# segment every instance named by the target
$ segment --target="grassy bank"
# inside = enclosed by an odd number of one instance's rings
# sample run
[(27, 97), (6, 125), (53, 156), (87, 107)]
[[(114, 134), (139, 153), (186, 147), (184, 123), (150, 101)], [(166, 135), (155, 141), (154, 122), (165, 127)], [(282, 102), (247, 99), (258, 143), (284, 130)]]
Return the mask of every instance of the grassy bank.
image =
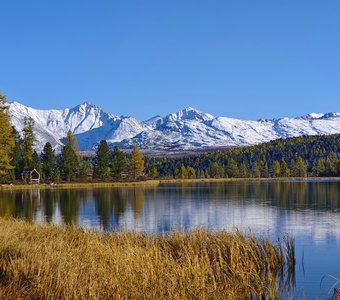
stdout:
[(0, 190), (14, 190), (37, 189), (69, 189), (76, 188), (74, 189), (85, 188), (101, 188), (118, 187), (141, 186), (157, 186), (160, 184), (183, 183), (181, 184), (190, 183), (204, 183), (223, 182), (227, 182), (262, 181), (274, 181), (297, 180), (315, 180), (340, 179), (340, 177), (306, 177), (308, 178), (290, 177), (285, 178), (279, 177), (281, 178), (224, 178), (216, 179), (212, 178), (196, 179), (158, 179), (142, 181), (128, 182), (130, 181), (122, 182), (74, 182), (55, 184), (52, 185), (48, 184), (33, 185), (25, 184), (11, 184), (13, 185), (5, 184), (0, 185)]
[(278, 293), (279, 283), (278, 278), (282, 278), (281, 287), (287, 274), (293, 275), (294, 263), (294, 250), (292, 240), (274, 245), (269, 240), (257, 239), (251, 235), (245, 236), (240, 233), (214, 232), (197, 231), (189, 233), (175, 233), (163, 236), (152, 236), (134, 233), (119, 233), (103, 234), (85, 231), (69, 227), (63, 228), (48, 225), (38, 226), (21, 221), (0, 219), (0, 298), (15, 299), (183, 299), (245, 299), (251, 295), (260, 297), (266, 295), (274, 299)]

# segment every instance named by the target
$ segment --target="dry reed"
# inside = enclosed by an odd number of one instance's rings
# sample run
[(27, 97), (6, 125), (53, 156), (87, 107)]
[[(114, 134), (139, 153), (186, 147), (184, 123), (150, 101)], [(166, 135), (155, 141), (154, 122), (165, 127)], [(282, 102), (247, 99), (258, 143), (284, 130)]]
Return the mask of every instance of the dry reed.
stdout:
[(289, 239), (275, 245), (268, 240), (255, 238), (251, 233), (245, 235), (238, 231), (232, 233), (224, 232), (208, 232), (201, 230), (190, 232), (174, 232), (168, 235), (149, 235), (129, 232), (110, 233), (106, 234), (69, 227), (60, 227), (48, 225), (33, 225), (24, 221), (0, 219), (0, 298), (13, 299), (217, 299), (278, 298), (287, 268), (294, 268), (294, 259), (291, 255), (293, 244)]

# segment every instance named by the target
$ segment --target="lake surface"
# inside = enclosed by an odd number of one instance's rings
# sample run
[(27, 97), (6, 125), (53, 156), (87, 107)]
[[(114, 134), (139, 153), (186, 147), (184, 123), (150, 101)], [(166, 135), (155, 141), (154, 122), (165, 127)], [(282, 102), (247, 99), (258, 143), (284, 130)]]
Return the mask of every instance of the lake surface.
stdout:
[(179, 184), (166, 184), (155, 187), (131, 187), (96, 189), (62, 190), (53, 189), (47, 190), (0, 191), (0, 216), (9, 216), (27, 219), (36, 223), (46, 222), (58, 224), (75, 224), (83, 227), (101, 230), (132, 230), (150, 233), (166, 233), (172, 230), (190, 230), (200, 228), (211, 230), (232, 230), (237, 227), (245, 231), (251, 229), (254, 233), (275, 240), (287, 233), (295, 238), (296, 263), (296, 286), (294, 292), (295, 297), (311, 299), (331, 297), (333, 286), (340, 277), (340, 180), (307, 180), (309, 181), (251, 182), (226, 182)]

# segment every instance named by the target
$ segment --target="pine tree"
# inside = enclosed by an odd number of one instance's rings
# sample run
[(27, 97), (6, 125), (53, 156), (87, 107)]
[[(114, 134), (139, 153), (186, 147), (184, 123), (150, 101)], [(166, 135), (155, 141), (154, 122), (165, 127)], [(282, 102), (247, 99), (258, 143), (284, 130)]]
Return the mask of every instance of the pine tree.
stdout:
[(67, 133), (66, 140), (66, 144), (70, 145), (71, 148), (75, 153), (79, 158), (78, 146), (77, 141), (73, 134), (71, 130), (70, 129)]
[(110, 162), (110, 150), (106, 140), (102, 140), (99, 145), (96, 154), (94, 165), (94, 176), (95, 178), (104, 179), (109, 179), (111, 170), (109, 166)]
[(43, 176), (45, 179), (46, 180), (51, 180), (53, 179), (56, 165), (56, 159), (54, 151), (51, 144), (48, 142), (47, 142), (44, 147), (43, 151), (41, 154), (42, 168)]
[(132, 178), (136, 180), (137, 179), (143, 175), (144, 169), (144, 158), (142, 154), (137, 146), (134, 146), (133, 150), (131, 154), (130, 160), (131, 174)]
[(119, 179), (120, 177), (121, 172), (128, 167), (128, 165), (125, 154), (116, 146), (115, 146), (113, 151), (112, 160), (112, 177), (115, 179)]
[(35, 135), (33, 131), (34, 121), (31, 117), (29, 118), (25, 117), (24, 122), (25, 126), (23, 130), (23, 152), (24, 158), (25, 168), (33, 168), (33, 160), (32, 162), (34, 150), (33, 148), (35, 140)]
[(19, 132), (18, 133), (14, 127), (11, 129), (13, 130), (13, 134), (15, 138), (15, 146), (13, 150), (13, 157), (12, 164), (14, 167), (14, 175), (15, 179), (21, 179), (21, 174), (25, 167), (24, 154), (23, 140), (20, 135)]
[(248, 178), (249, 176), (249, 171), (247, 166), (245, 162), (244, 161), (240, 167), (240, 177), (244, 178)]
[(281, 167), (279, 161), (276, 161), (276, 159), (273, 163), (272, 169), (273, 171), (273, 177), (280, 177), (281, 173)]
[(224, 169), (221, 165), (216, 162), (213, 162), (210, 166), (209, 171), (211, 179), (212, 178), (223, 178), (224, 176)]
[(187, 168), (182, 164), (180, 173), (180, 177), (183, 179), (187, 179), (188, 177)]
[(14, 168), (11, 164), (12, 158), (13, 150), (15, 146), (15, 142), (12, 128), (10, 122), (10, 116), (8, 110), (9, 108), (7, 104), (6, 97), (0, 93), (0, 176), (3, 177), (9, 174), (10, 170)]
[(267, 163), (266, 162), (263, 164), (262, 171), (262, 177), (267, 178), (269, 177), (269, 172)]
[(149, 173), (148, 172), (148, 176), (150, 179), (154, 179), (159, 177), (159, 174), (157, 169), (156, 166), (153, 166)]
[(333, 151), (331, 151), (327, 157), (326, 160), (326, 172), (328, 176), (336, 176), (337, 172), (337, 156), (335, 152)]
[(317, 172), (318, 176), (324, 176), (326, 172), (325, 162), (324, 159), (323, 160), (322, 158), (318, 160), (317, 167)]
[(261, 176), (261, 164), (257, 161), (256, 161), (253, 166), (253, 177), (258, 178), (262, 177)]
[(312, 167), (312, 176), (316, 177), (317, 175), (318, 177), (318, 172), (317, 161), (315, 160), (313, 160)]
[(234, 159), (229, 159), (227, 165), (226, 169), (226, 173), (227, 177), (232, 177), (230, 178), (237, 177), (239, 176), (239, 172), (238, 167)]
[(75, 139), (71, 131), (69, 131), (67, 135), (66, 142), (66, 143), (62, 150), (60, 160), (60, 169), (61, 177), (65, 180), (69, 181), (74, 180), (77, 178), (79, 165), (79, 154), (74, 150), (77, 149)]
[(281, 173), (281, 177), (289, 177), (290, 175), (290, 171), (288, 166), (285, 160), (282, 160), (280, 165)]
[(295, 176), (300, 177), (306, 177), (307, 175), (307, 166), (303, 159), (299, 156), (298, 156), (296, 160), (295, 166), (295, 170), (294, 172)]
[(32, 168), (36, 169), (40, 174), (41, 171), (41, 163), (40, 158), (37, 152), (34, 150), (32, 157)]
[(187, 178), (192, 179), (196, 178), (196, 173), (195, 169), (189, 166), (187, 166)]

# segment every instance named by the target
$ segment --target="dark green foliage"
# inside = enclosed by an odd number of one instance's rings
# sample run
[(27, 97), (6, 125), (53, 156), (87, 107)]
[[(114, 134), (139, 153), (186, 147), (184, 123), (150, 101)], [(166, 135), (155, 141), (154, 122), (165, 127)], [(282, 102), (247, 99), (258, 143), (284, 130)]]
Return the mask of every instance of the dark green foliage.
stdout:
[(223, 178), (224, 176), (224, 170), (223, 166), (222, 166), (216, 162), (213, 162), (210, 166), (209, 171), (210, 177), (213, 178)]
[(41, 152), (42, 171), (42, 175), (45, 180), (51, 180), (55, 177), (54, 176), (56, 165), (56, 159), (54, 151), (51, 144), (47, 142), (44, 147), (42, 154)]
[(63, 180), (70, 181), (74, 180), (78, 178), (79, 164), (80, 163), (78, 154), (76, 151), (77, 148), (76, 141), (71, 131), (69, 131), (67, 135), (66, 144), (63, 148), (61, 153), (60, 160), (60, 169), (61, 177)]
[(25, 168), (33, 168), (33, 156), (34, 150), (33, 148), (35, 140), (35, 135), (33, 131), (34, 121), (31, 117), (29, 118), (25, 117), (25, 118), (24, 122), (25, 126), (23, 130), (23, 152), (24, 158)]
[(230, 159), (228, 159), (228, 161), (226, 169), (226, 177), (238, 177), (239, 173), (238, 167), (234, 159), (232, 158)]
[(41, 171), (41, 163), (40, 158), (37, 152), (34, 150), (32, 157), (32, 168), (36, 169), (40, 174)]
[(149, 171), (147, 175), (149, 177), (147, 178), (154, 179), (156, 178), (159, 177), (159, 174), (157, 169), (156, 166), (153, 166), (151, 170), (152, 171)]
[(110, 150), (106, 141), (102, 140), (99, 145), (97, 150), (96, 155), (94, 162), (94, 177), (100, 179), (109, 179), (110, 177), (111, 170), (110, 169), (110, 159), (111, 153), (110, 155)]
[(21, 137), (14, 127), (11, 129), (13, 130), (13, 134), (15, 138), (15, 146), (13, 150), (13, 155), (12, 164), (14, 167), (14, 172), (13, 177), (16, 179), (21, 179), (21, 172), (25, 169), (24, 152), (23, 140)]
[(112, 160), (112, 177), (115, 179), (120, 179), (120, 175), (122, 171), (128, 167), (127, 159), (125, 154), (116, 146), (115, 146), (113, 151)]
[[(310, 136), (276, 140), (268, 143), (247, 147), (233, 148), (222, 151), (179, 157), (145, 157), (145, 169), (150, 171), (153, 167), (157, 168), (160, 177), (167, 178), (178, 177), (187, 178), (187, 168), (192, 167), (196, 172), (197, 178), (210, 177), (214, 178), (227, 177), (283, 177), (294, 176), (298, 177), (313, 176), (340, 176), (339, 160), (340, 150), (340, 134), (324, 136)], [(223, 173), (220, 168), (225, 169)], [(181, 167), (184, 166), (185, 170)]]

